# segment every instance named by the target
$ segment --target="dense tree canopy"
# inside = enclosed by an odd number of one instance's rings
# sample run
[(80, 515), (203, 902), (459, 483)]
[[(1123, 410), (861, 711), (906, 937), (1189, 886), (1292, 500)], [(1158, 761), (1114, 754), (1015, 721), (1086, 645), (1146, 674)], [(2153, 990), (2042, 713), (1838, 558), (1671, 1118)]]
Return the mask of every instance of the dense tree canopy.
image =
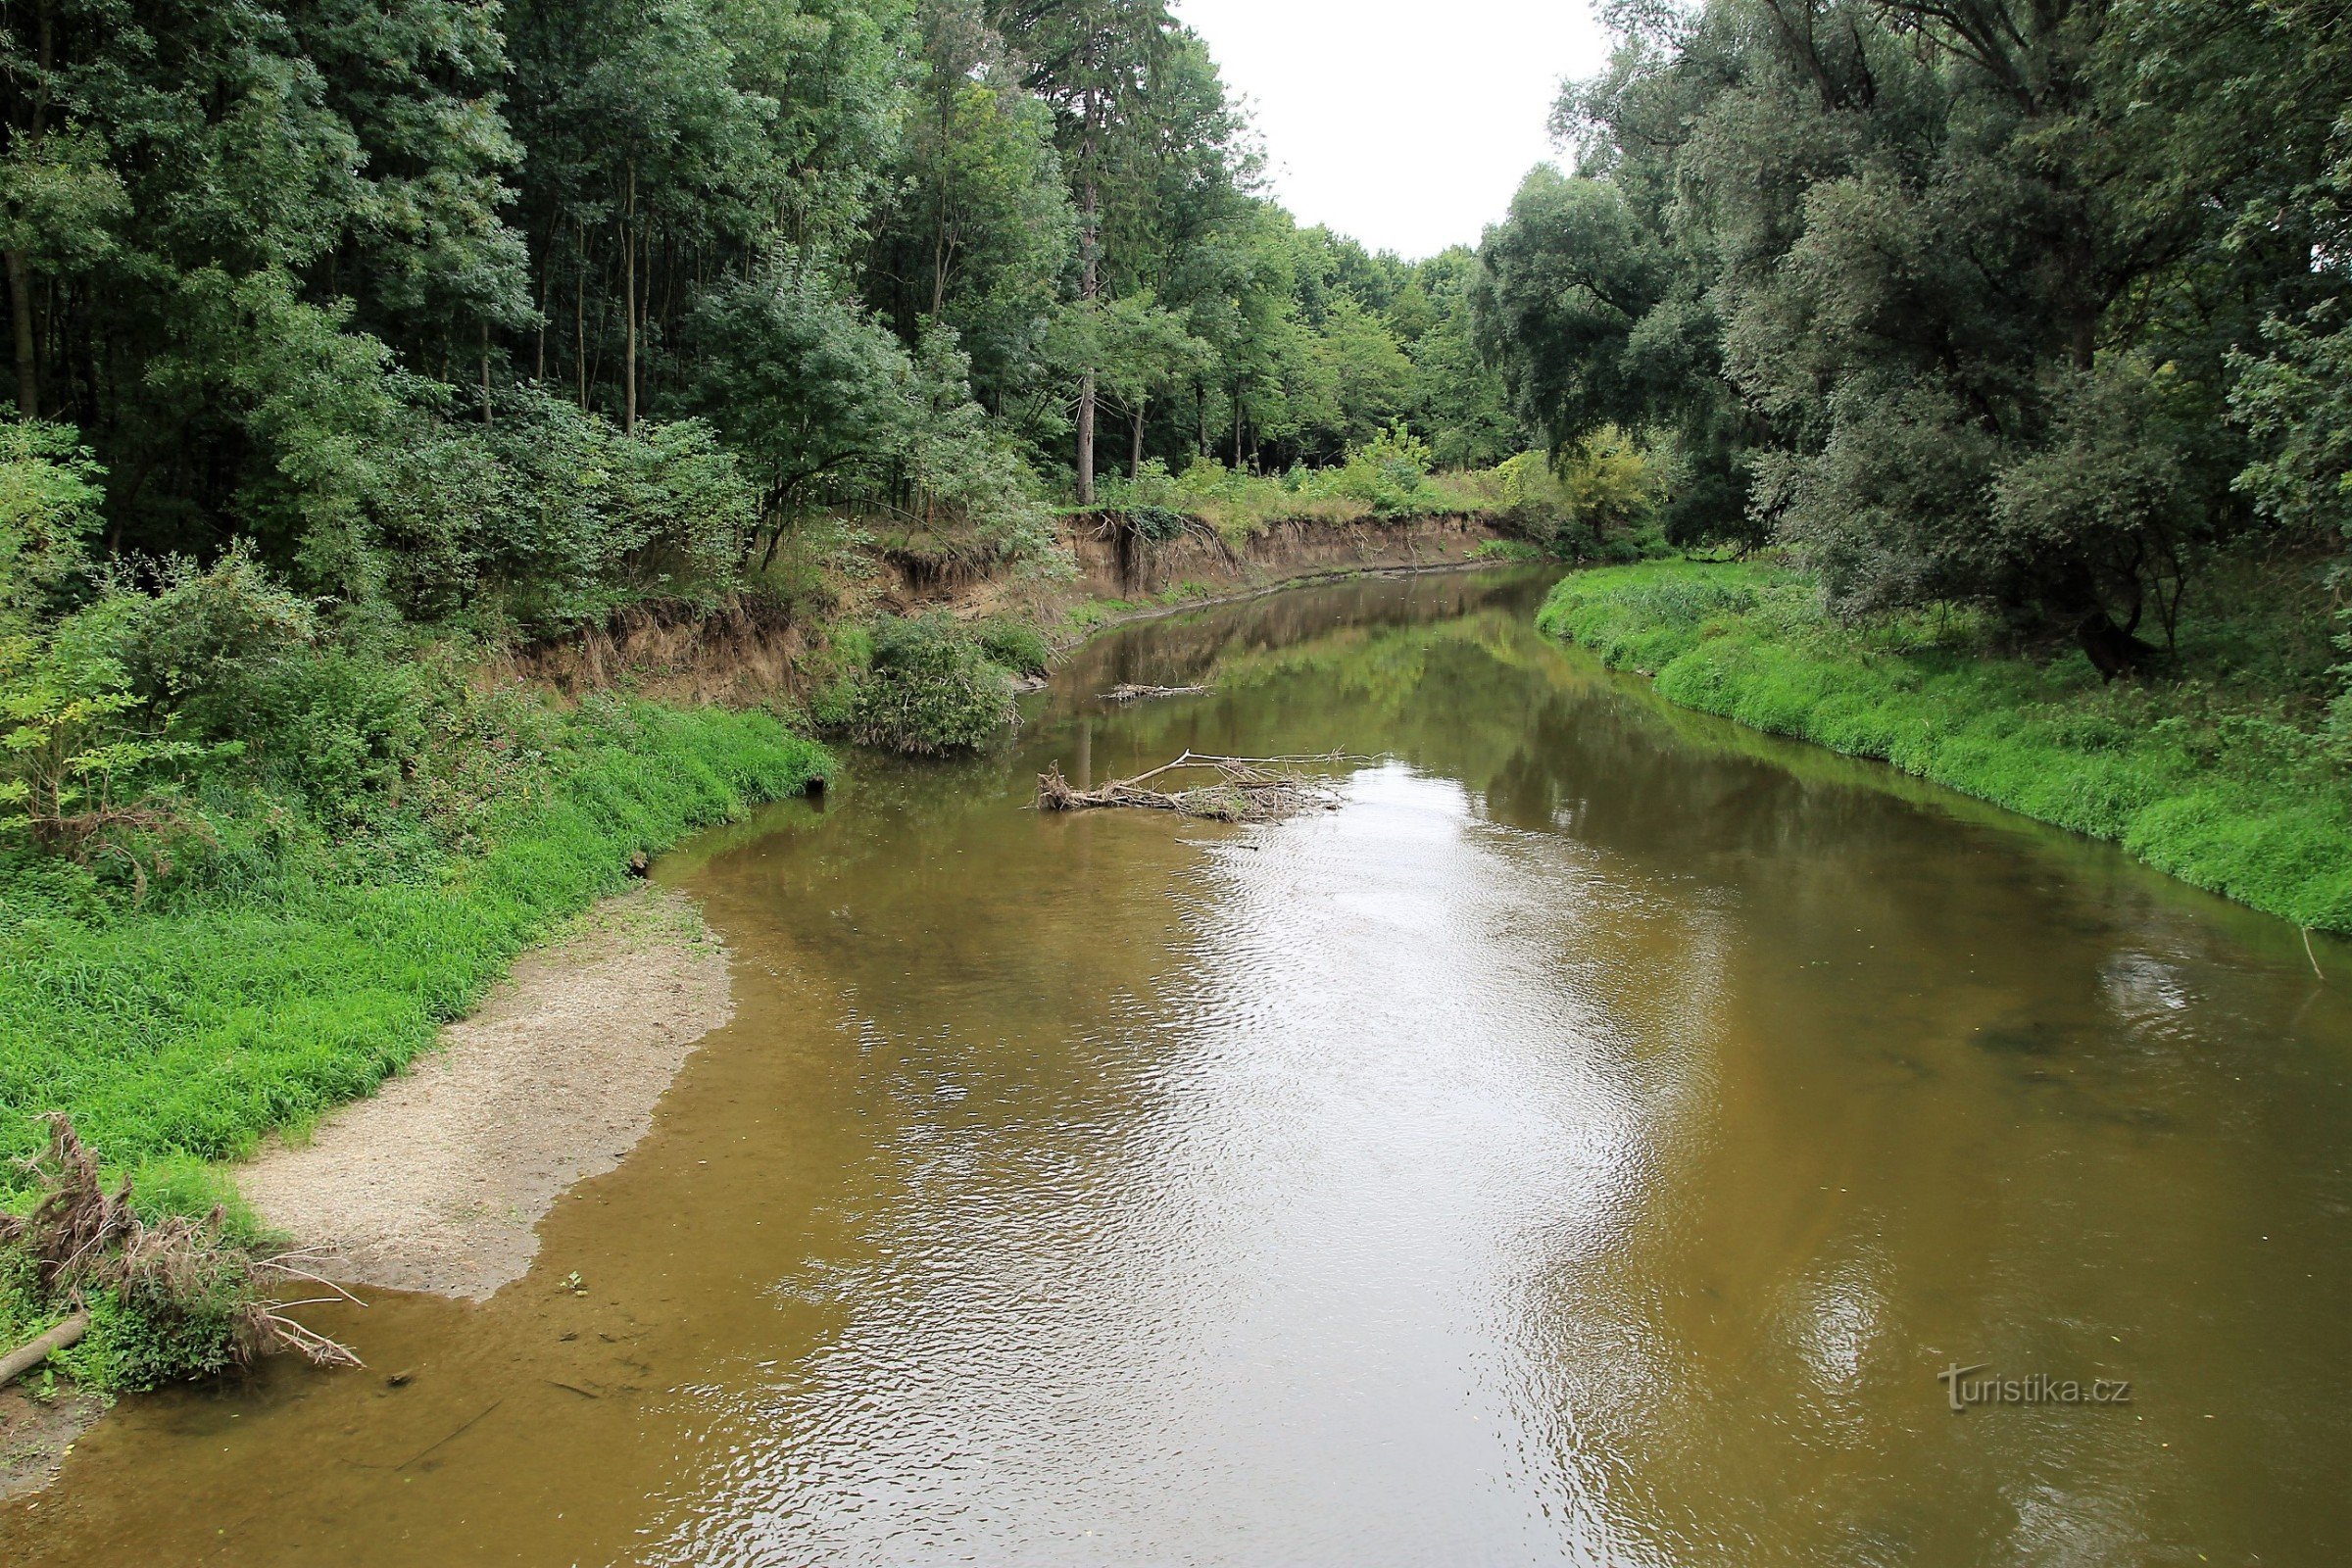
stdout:
[(1716, 0), (1698, 9), (1620, 5), (1621, 47), (1609, 72), (1564, 96), (1556, 125), (1578, 150), (1574, 176), (1539, 169), (1485, 245), (1479, 318), (1524, 418), (1560, 446), (1614, 421), (1677, 434), (1676, 536), (1788, 541), (1803, 551), (1838, 602), (1857, 609), (1981, 598), (2029, 627), (2066, 629), (2110, 672), (2143, 662), (2205, 554), (2262, 522), (2309, 527), (2345, 517), (2343, 120), (2352, 96), (2341, 9), (2296, 2), (2217, 7), (2140, 0)]
[(18, 413), (50, 433), (21, 441), (33, 467), (93, 489), (97, 557), (217, 556), (243, 538), (305, 592), (425, 618), (482, 604), (534, 622), (765, 560), (804, 518), (831, 509), (965, 528), (994, 549), (1033, 548), (1045, 500), (1092, 496), (1094, 474), (1214, 455), (1260, 468), (1335, 461), (1396, 419), (1415, 421), (1456, 462), (1491, 461), (1515, 445), (1496, 379), (1469, 350), (1464, 258), (1414, 268), (1295, 224), (1256, 190), (1256, 154), (1204, 48), (1157, 0), (265, 0), (225, 7), (162, 0), (27, 0), (0, 18), (7, 140), (0, 202)]

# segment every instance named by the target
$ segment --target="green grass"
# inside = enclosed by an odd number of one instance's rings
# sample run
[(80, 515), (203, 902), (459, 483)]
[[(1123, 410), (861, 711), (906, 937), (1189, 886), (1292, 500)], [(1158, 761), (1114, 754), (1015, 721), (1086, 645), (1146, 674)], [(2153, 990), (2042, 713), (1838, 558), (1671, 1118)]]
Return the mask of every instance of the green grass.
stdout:
[(1591, 649), (1610, 665), (1654, 674), (1657, 693), (1676, 704), (1894, 766), (2024, 814), (2107, 841), (2176, 877), (2309, 928), (2352, 933), (2352, 777), (2341, 742), (2318, 723), (2327, 672), (2326, 617), (2294, 600), (2292, 575), (2210, 584), (2208, 603), (2241, 607), (2183, 624), (2180, 671), (2161, 679), (2104, 685), (2079, 653), (2045, 662), (1992, 653), (1988, 628), (1960, 612), (1846, 625), (1824, 616), (1811, 584), (1792, 572), (1764, 564), (1660, 562), (1577, 573), (1560, 582), (1539, 615), (1543, 631)]
[[(109, 1162), (169, 1188), (195, 1188), (189, 1164), (247, 1152), (264, 1134), (368, 1092), (429, 1043), (438, 1024), (466, 1013), (516, 954), (625, 880), (628, 858), (804, 787), (831, 766), (825, 752), (764, 714), (602, 702), (566, 718), (542, 783), (498, 806), (458, 851), (410, 853), (389, 868), (368, 854), (323, 854), (262, 886), (224, 887), (147, 910), (23, 903), (0, 920), (0, 1154), (23, 1154), (37, 1143), (36, 1112), (64, 1108)], [(13, 1168), (0, 1175), (0, 1199), (19, 1189)]]

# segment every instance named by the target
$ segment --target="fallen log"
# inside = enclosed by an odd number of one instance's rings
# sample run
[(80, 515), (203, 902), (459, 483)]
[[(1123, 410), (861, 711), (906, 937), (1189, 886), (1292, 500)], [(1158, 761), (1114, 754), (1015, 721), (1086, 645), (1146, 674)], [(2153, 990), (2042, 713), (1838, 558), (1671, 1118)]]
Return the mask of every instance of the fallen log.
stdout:
[(1122, 683), (1098, 695), (1102, 701), (1122, 705), (1138, 701), (1207, 693), (1211, 688), (1204, 685), (1164, 686), (1130, 683)]
[[(1035, 809), (1064, 811), (1103, 808), (1131, 808), (1163, 810), (1194, 817), (1227, 821), (1270, 820), (1319, 807), (1335, 807), (1340, 786), (1331, 778), (1297, 771), (1289, 764), (1345, 760), (1342, 754), (1288, 758), (1242, 758), (1197, 755), (1188, 751), (1175, 760), (1145, 772), (1083, 791), (1069, 784), (1056, 763), (1040, 775)], [(1150, 782), (1187, 771), (1214, 774), (1212, 779), (1180, 788), (1152, 788)]]
[(88, 1329), (90, 1320), (87, 1311), (75, 1311), (44, 1333), (0, 1359), (0, 1387), (4, 1387), (15, 1378), (38, 1365), (54, 1353), (70, 1348), (80, 1341)]

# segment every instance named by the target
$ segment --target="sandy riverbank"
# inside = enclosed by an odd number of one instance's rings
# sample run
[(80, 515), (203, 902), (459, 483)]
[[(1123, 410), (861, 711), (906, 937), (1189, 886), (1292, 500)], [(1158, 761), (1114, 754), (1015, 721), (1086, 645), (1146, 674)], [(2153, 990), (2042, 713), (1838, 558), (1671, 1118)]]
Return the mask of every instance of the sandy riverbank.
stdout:
[(650, 1126), (654, 1106), (701, 1039), (733, 1014), (727, 956), (684, 897), (647, 887), (598, 906), (555, 944), (526, 956), (474, 1015), (444, 1028), (438, 1047), (372, 1096), (327, 1115), (302, 1140), (274, 1145), (236, 1173), (241, 1190), (267, 1222), (304, 1243), (330, 1250), (334, 1275), (348, 1282), (481, 1300), (525, 1273), (537, 1250), (536, 1224), (571, 1185), (613, 1168)]

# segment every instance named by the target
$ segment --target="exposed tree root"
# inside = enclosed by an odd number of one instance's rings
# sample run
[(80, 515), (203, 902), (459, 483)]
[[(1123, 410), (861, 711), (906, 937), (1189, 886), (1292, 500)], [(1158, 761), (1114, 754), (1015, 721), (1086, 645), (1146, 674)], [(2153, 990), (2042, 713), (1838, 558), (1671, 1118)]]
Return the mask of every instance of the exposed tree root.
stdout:
[[(1339, 752), (1315, 757), (1241, 758), (1197, 755), (1188, 751), (1177, 759), (1146, 772), (1087, 790), (1071, 787), (1056, 763), (1040, 776), (1035, 809), (1061, 811), (1121, 808), (1163, 810), (1200, 818), (1227, 821), (1272, 820), (1319, 807), (1336, 807), (1339, 783), (1327, 777), (1296, 771), (1290, 764), (1348, 760)], [(1177, 789), (1151, 788), (1148, 782), (1186, 770), (1214, 773), (1214, 780)]]
[[(173, 1214), (150, 1224), (135, 1209), (127, 1177), (111, 1195), (103, 1189), (97, 1156), (78, 1137), (69, 1115), (51, 1113), (49, 1148), (24, 1161), (41, 1194), (26, 1215), (0, 1215), (0, 1244), (28, 1256), (38, 1288), (50, 1300), (80, 1312), (84, 1292), (105, 1289), (134, 1310), (169, 1318), (228, 1308), (234, 1316), (230, 1359), (239, 1366), (272, 1350), (292, 1349), (322, 1365), (359, 1365), (359, 1357), (348, 1348), (284, 1315), (298, 1306), (357, 1298), (316, 1274), (317, 1253), (302, 1250), (259, 1257), (225, 1235), (226, 1212), (218, 1206), (201, 1220)], [(273, 1289), (296, 1280), (329, 1294), (290, 1301), (276, 1298)]]
[(1142, 700), (1203, 694), (1212, 689), (1203, 685), (1162, 686), (1128, 683), (1122, 683), (1099, 695), (1101, 700), (1116, 704), (1126, 704)]

